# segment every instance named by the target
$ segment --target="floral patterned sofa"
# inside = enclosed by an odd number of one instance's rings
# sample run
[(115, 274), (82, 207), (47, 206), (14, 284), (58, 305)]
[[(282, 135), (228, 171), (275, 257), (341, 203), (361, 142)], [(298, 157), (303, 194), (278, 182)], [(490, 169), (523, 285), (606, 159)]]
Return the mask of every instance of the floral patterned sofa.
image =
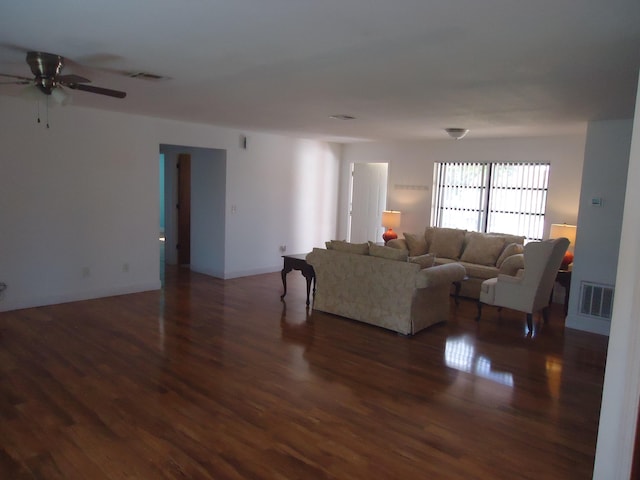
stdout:
[(461, 281), (465, 275), (465, 269), (457, 263), (426, 268), (417, 263), (407, 261), (408, 252), (372, 244), (352, 244), (336, 241), (327, 243), (328, 249), (315, 248), (305, 259), (314, 268), (317, 282), (313, 305), (314, 309), (342, 316), (385, 328), (406, 335), (411, 335), (435, 323), (446, 321), (449, 317), (450, 299), (449, 293), (452, 282)]
[(467, 276), (461, 287), (460, 295), (478, 300), (480, 294), (480, 288), (483, 281), (496, 277), (500, 274), (514, 276), (518, 274), (519, 270), (524, 268), (523, 249), (524, 237), (514, 235), (498, 233), (482, 233), (450, 228), (426, 227), (424, 234), (416, 234), (404, 233), (404, 237), (389, 241), (387, 246), (408, 252), (408, 256), (434, 255), (434, 265), (458, 263), (466, 269)]

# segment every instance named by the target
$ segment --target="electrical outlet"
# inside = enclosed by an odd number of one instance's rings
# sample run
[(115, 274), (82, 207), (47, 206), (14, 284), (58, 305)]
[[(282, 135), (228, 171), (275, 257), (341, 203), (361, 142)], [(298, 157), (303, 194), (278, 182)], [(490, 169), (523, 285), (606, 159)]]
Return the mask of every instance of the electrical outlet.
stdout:
[(89, 267), (87, 266), (86, 266), (82, 268), (82, 276), (83, 278), (87, 278), (91, 276), (91, 271)]
[(280, 244), (280, 248), (279, 246), (281, 252), (284, 252), (282, 253), (286, 252), (286, 248), (287, 248), (285, 244), (281, 245)]
[(130, 268), (129, 265), (129, 263), (123, 263), (122, 268), (123, 273), (128, 273)]

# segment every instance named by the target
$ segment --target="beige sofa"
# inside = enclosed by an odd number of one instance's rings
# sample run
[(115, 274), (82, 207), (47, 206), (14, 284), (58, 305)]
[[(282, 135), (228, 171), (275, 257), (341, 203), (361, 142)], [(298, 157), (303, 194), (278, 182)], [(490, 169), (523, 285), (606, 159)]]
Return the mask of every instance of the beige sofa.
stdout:
[(524, 237), (506, 234), (494, 233), (482, 233), (450, 228), (426, 227), (424, 234), (416, 234), (404, 233), (404, 237), (389, 241), (387, 246), (407, 251), (409, 256), (415, 256), (430, 254), (435, 256), (435, 265), (458, 263), (464, 267), (467, 273), (467, 279), (461, 283), (460, 295), (475, 299), (479, 299), (482, 282), (488, 279), (496, 277), (500, 274), (515, 276), (520, 269), (524, 268), (523, 249)]
[(435, 323), (448, 320), (450, 303), (449, 293), (452, 282), (463, 280), (465, 269), (456, 263), (423, 269), (419, 264), (410, 262), (397, 257), (389, 259), (398, 253), (387, 247), (363, 244), (348, 244), (341, 242), (346, 246), (345, 251), (315, 248), (305, 259), (315, 270), (317, 284), (313, 305), (314, 309), (350, 318), (395, 331), (405, 335), (411, 335)]

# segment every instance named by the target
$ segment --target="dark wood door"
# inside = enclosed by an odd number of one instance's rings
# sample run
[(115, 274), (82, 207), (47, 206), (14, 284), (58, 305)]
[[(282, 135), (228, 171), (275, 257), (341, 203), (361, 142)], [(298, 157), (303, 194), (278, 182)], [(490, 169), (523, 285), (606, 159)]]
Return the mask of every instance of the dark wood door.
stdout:
[(177, 164), (178, 172), (178, 205), (177, 203), (178, 231), (177, 254), (179, 265), (186, 265), (190, 264), (190, 212), (191, 190), (191, 158), (189, 154), (179, 154)]

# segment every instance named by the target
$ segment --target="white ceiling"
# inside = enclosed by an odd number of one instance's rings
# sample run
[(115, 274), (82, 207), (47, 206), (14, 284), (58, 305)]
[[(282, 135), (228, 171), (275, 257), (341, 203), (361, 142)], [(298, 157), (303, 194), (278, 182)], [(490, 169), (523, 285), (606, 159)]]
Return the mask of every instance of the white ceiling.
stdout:
[[(58, 54), (73, 60), (63, 72), (89, 76), (95, 85), (127, 91), (127, 97), (122, 100), (76, 91), (72, 93), (76, 105), (253, 130), (263, 130), (329, 140), (443, 138), (443, 127), (471, 128), (470, 137), (525, 135), (578, 131), (590, 119), (632, 118), (640, 63), (640, 0), (134, 0), (89, 1), (85, 0), (4, 0), (0, 6), (0, 73), (31, 75), (23, 54), (30, 49)], [(121, 73), (142, 71), (169, 77), (161, 82), (129, 78)], [(23, 86), (0, 85), (0, 95), (18, 95)], [(344, 121), (328, 118), (333, 114), (355, 115), (356, 120)]]

